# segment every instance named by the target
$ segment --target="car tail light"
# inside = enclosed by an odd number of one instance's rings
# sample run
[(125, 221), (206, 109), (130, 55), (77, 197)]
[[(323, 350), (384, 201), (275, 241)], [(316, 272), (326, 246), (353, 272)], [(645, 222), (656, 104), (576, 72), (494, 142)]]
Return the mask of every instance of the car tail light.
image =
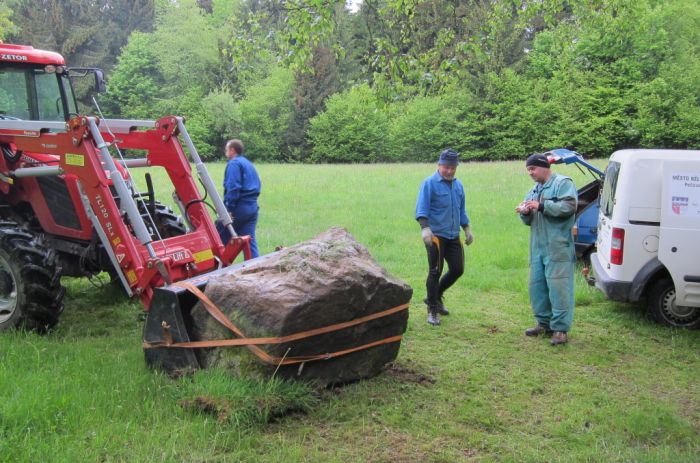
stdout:
[(625, 232), (624, 229), (618, 228), (613, 228), (612, 233), (610, 259), (611, 264), (622, 265), (623, 260), (624, 246), (624, 236)]

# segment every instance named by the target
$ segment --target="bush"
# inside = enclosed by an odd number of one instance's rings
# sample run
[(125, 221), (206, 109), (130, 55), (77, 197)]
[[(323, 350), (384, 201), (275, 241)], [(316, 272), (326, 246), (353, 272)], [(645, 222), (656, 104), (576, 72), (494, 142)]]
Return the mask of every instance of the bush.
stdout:
[(669, 66), (660, 73), (659, 77), (650, 82), (639, 85), (634, 100), (637, 116), (634, 122), (634, 127), (639, 133), (644, 146), (657, 146), (681, 148), (691, 148), (700, 146), (700, 91), (697, 84), (700, 73), (700, 66), (696, 63), (687, 63), (682, 66), (678, 65)]
[(554, 129), (558, 109), (552, 103), (546, 81), (534, 78), (528, 79), (508, 69), (501, 75), (489, 75), (491, 98), (481, 107), (485, 115), (482, 125), (483, 134), (482, 159), (501, 160), (519, 158), (536, 151), (541, 151), (551, 147), (552, 140), (556, 137)]
[(389, 126), (387, 114), (378, 107), (376, 98), (368, 85), (364, 84), (348, 91), (331, 96), (327, 101), (325, 111), (311, 119), (308, 134), (313, 145), (311, 161), (315, 162), (348, 163), (377, 162), (391, 160), (386, 151), (387, 141), (386, 136)]
[(165, 114), (156, 114), (153, 105), (162, 95), (165, 83), (157, 64), (157, 55), (152, 48), (153, 42), (151, 35), (138, 32), (134, 32), (130, 37), (128, 43), (123, 49), (116, 65), (108, 81), (108, 92), (99, 99), (104, 112), (108, 117), (124, 118), (147, 119), (163, 116)]
[(437, 154), (446, 147), (451, 147), (459, 151), (468, 150), (473, 147), (475, 141), (471, 133), (464, 133), (466, 114), (466, 97), (457, 93), (447, 95), (424, 97), (417, 97), (407, 102), (394, 104), (391, 112), (397, 116), (392, 118), (389, 130), (389, 146), (388, 150), (390, 159), (397, 161), (430, 162), (437, 160)]
[(242, 139), (251, 158), (277, 162), (283, 158), (282, 154), (285, 149), (286, 134), (289, 128), (292, 112), (292, 105), (291, 94), (294, 82), (294, 77), (291, 70), (279, 68), (274, 70), (268, 77), (258, 84), (247, 89), (245, 98), (239, 103), (239, 112), (241, 120), (241, 132), (238, 137)]
[(213, 141), (218, 149), (217, 153), (223, 153), (223, 147), (229, 139), (240, 136), (242, 129), (242, 121), (239, 104), (234, 99), (233, 95), (226, 89), (221, 89), (210, 92), (202, 101), (202, 110), (208, 115), (211, 120), (211, 125), (210, 129)]

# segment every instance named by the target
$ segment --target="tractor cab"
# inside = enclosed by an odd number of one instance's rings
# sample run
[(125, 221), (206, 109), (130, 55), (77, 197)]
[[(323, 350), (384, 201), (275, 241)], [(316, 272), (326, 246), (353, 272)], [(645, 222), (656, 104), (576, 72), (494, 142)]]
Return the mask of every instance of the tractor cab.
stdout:
[(70, 80), (70, 76), (84, 76), (90, 73), (94, 75), (97, 91), (104, 91), (105, 85), (102, 71), (95, 68), (67, 68), (62, 56), (56, 53), (35, 49), (29, 46), (0, 43), (0, 120), (59, 121), (67, 121), (78, 114), (76, 100)]

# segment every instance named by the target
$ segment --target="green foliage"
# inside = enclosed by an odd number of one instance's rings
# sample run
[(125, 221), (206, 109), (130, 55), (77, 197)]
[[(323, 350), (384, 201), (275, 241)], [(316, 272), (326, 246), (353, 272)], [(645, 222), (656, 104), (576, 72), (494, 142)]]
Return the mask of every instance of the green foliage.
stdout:
[(212, 123), (212, 130), (216, 133), (221, 134), (221, 141), (218, 145), (223, 147), (224, 141), (235, 137), (240, 133), (242, 121), (240, 106), (235, 100), (232, 94), (225, 88), (211, 91), (207, 96), (202, 99), (202, 108), (204, 112), (210, 116)]
[(344, 5), (344, 0), (288, 0), (280, 2), (286, 10), (286, 26), (282, 31), (282, 40), (286, 45), (288, 61), (292, 69), (297, 70), (304, 69), (311, 60), (315, 49), (323, 44), (333, 33), (335, 24), (333, 20), (338, 5)]
[[(590, 156), (606, 156), (621, 147), (697, 147), (700, 143), (700, 4), (695, 0), (617, 0), (573, 2), (563, 0), (476, 2), (464, 0), (363, 0), (358, 13), (349, 13), (340, 0), (103, 0), (92, 2), (45, 0), (6, 0), (0, 4), (0, 34), (7, 34), (7, 17), (20, 31), (9, 38), (63, 52), (72, 64), (112, 63), (119, 54), (119, 63), (108, 80), (110, 92), (103, 103), (107, 113), (117, 117), (155, 118), (174, 113), (183, 114), (204, 157), (213, 157), (227, 137), (242, 137), (257, 158), (285, 162), (360, 162), (425, 160), (446, 144), (473, 159), (507, 159), (558, 146), (572, 147)], [(126, 46), (119, 52), (130, 32), (136, 31)]]
[(202, 93), (207, 93), (214, 83), (213, 71), (217, 69), (219, 33), (211, 23), (210, 18), (198, 5), (197, 0), (179, 0), (174, 4), (168, 0), (161, 0), (156, 4), (155, 29), (152, 34), (152, 45), (157, 57), (158, 67), (173, 93), (169, 98), (178, 99), (177, 93), (193, 86), (202, 87)]
[(153, 107), (154, 103), (162, 97), (165, 81), (158, 67), (158, 57), (152, 46), (153, 39), (151, 34), (137, 33), (131, 35), (128, 43), (122, 52), (108, 83), (108, 93), (101, 98), (104, 102), (103, 111), (108, 115), (115, 117), (143, 119), (157, 117)]
[(313, 118), (310, 122), (309, 136), (314, 147), (311, 160), (315, 162), (335, 162), (344, 163), (377, 162), (391, 159), (386, 152), (386, 135), (389, 125), (388, 115), (378, 106), (376, 97), (367, 85), (361, 85), (345, 92), (331, 96), (326, 102), (326, 110)]
[(13, 22), (11, 18), (13, 13), (11, 8), (6, 4), (5, 0), (1, 0), (0, 3), (0, 41), (5, 40), (8, 36), (17, 32), (17, 26)]
[(240, 133), (235, 135), (243, 140), (246, 146), (246, 155), (253, 159), (276, 161), (282, 160), (285, 147), (285, 138), (290, 122), (292, 111), (291, 91), (294, 81), (293, 73), (289, 69), (277, 68), (264, 80), (258, 84), (248, 88), (244, 99), (239, 102), (240, 122)]
[(474, 146), (476, 135), (468, 133), (468, 123), (473, 122), (472, 111), (472, 99), (464, 92), (453, 92), (453, 93), (436, 96), (416, 97), (404, 103), (400, 102), (389, 106), (392, 113), (388, 135), (390, 156), (390, 160), (401, 161), (409, 161), (434, 162), (438, 153), (446, 147), (451, 147), (460, 152), (463, 158), (472, 157), (473, 153), (465, 152)]
[(287, 132), (285, 142), (288, 151), (286, 160), (293, 161), (305, 161), (309, 156), (312, 148), (308, 141), (306, 134), (310, 124), (310, 119), (323, 110), (324, 102), (330, 95), (338, 92), (340, 87), (338, 67), (335, 61), (333, 53), (329, 48), (317, 48), (310, 64), (311, 72), (296, 72), (293, 93), (293, 112), (289, 128)]
[(665, 32), (664, 39), (665, 59), (659, 63), (658, 70), (653, 79), (638, 83), (632, 95), (637, 117), (633, 122), (634, 130), (638, 133), (641, 145), (684, 148), (700, 146), (700, 88), (697, 84), (700, 78), (700, 10), (692, 7), (696, 2), (688, 1), (679, 1), (662, 8), (657, 8), (649, 18), (646, 25), (650, 29)]
[[(174, 114), (185, 116), (187, 129), (203, 159), (213, 159), (225, 135), (213, 128), (222, 126), (215, 124), (214, 115), (207, 110), (212, 107), (203, 103), (217, 79), (216, 74), (219, 56), (217, 50), (218, 36), (209, 20), (194, 0), (183, 0), (174, 5), (166, 0), (156, 4), (156, 27), (152, 33), (134, 33), (120, 56), (119, 61), (109, 81), (109, 92), (105, 99), (105, 107), (108, 114), (119, 117), (152, 119)], [(191, 49), (191, 44), (197, 44), (197, 50)]]
[[(25, 44), (61, 53), (70, 67), (99, 67), (109, 71), (114, 65), (121, 48), (125, 45), (130, 34), (134, 31), (147, 31), (151, 29), (153, 20), (153, 0), (99, 0), (93, 1), (71, 0), (8, 0), (14, 13), (11, 20), (18, 27), (9, 37), (13, 43)], [(76, 87), (76, 96), (84, 106), (90, 106), (90, 96), (95, 92), (92, 87), (84, 83)]]
[(337, 0), (274, 0), (265, 2), (251, 2), (247, 4), (241, 4), (233, 18), (234, 33), (229, 42), (228, 52), (235, 66), (240, 68), (252, 61), (256, 61), (256, 55), (264, 50), (275, 55), (277, 61), (283, 62), (295, 71), (307, 70), (316, 48), (328, 44), (335, 29), (335, 17), (343, 11), (344, 2)]
[(203, 89), (199, 87), (194, 86), (190, 88), (183, 90), (178, 99), (168, 101), (163, 103), (163, 108), (162, 115), (174, 114), (185, 115), (186, 127), (188, 133), (192, 139), (199, 154), (205, 160), (210, 160), (215, 158), (220, 151), (222, 137), (211, 129), (214, 125), (211, 113), (207, 112), (205, 106), (201, 103), (204, 98)]

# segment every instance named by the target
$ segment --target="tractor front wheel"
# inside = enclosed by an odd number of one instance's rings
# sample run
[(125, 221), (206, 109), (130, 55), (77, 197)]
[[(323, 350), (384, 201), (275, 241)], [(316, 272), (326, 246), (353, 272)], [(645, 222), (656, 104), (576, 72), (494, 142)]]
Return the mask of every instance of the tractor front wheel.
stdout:
[(55, 326), (63, 309), (63, 297), (66, 291), (60, 284), (60, 269), (56, 264), (56, 256), (54, 252), (46, 248), (41, 239), (13, 222), (2, 221), (0, 225), (0, 330), (11, 328), (21, 328), (43, 332)]

